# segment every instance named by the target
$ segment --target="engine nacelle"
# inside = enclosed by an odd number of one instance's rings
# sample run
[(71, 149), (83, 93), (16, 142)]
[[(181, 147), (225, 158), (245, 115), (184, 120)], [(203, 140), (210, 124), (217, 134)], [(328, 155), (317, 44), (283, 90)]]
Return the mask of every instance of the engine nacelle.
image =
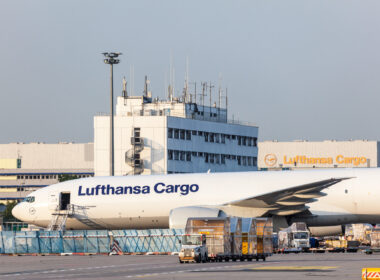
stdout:
[(312, 236), (318, 237), (331, 236), (338, 235), (344, 233), (343, 226), (339, 225), (335, 226), (331, 226), (313, 227), (309, 227), (310, 232)]
[(197, 206), (191, 207), (192, 206), (188, 207), (182, 207), (176, 208), (171, 210), (169, 216), (169, 228), (173, 229), (184, 229), (186, 225), (188, 217), (210, 217), (214, 218), (219, 217), (226, 217), (226, 214), (221, 210), (216, 208), (196, 207)]

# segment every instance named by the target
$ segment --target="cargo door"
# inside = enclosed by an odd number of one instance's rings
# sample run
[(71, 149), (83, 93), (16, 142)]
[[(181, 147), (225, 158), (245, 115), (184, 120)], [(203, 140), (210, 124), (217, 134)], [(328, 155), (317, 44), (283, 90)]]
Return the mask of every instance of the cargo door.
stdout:
[(68, 210), (68, 206), (70, 203), (70, 192), (62, 192), (60, 195), (60, 205), (59, 209), (62, 210)]
[(48, 207), (50, 211), (50, 212), (54, 212), (54, 211), (58, 210), (59, 199), (59, 195), (56, 193), (49, 193), (48, 198)]

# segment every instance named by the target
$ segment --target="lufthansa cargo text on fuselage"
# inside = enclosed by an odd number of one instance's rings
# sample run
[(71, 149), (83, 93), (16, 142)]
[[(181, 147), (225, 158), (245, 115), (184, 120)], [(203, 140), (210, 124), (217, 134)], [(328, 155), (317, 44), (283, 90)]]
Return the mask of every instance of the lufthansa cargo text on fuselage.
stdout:
[(78, 191), (78, 196), (86, 196), (109, 195), (130, 195), (149, 194), (152, 192), (159, 194), (172, 194), (187, 195), (190, 193), (198, 192), (200, 186), (196, 184), (170, 184), (166, 185), (165, 183), (159, 182), (152, 187), (148, 185), (140, 186), (119, 186), (115, 187), (110, 185), (98, 185), (94, 187), (85, 187), (79, 186)]

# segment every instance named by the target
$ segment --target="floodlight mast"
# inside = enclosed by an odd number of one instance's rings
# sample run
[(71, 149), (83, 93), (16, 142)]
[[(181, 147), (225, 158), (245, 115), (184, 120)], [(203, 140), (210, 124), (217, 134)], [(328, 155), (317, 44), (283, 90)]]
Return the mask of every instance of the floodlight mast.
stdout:
[(115, 52), (105, 52), (101, 54), (103, 54), (105, 58), (103, 63), (111, 65), (110, 66), (110, 176), (114, 176), (114, 122), (113, 103), (113, 64), (117, 64), (121, 61), (120, 60), (116, 58), (123, 53)]

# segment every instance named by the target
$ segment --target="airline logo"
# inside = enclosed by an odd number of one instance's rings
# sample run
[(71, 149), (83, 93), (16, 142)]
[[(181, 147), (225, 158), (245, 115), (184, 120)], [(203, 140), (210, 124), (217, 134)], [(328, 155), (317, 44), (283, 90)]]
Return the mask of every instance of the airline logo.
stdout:
[(173, 185), (169, 184), (167, 185), (161, 182), (158, 182), (152, 187), (148, 185), (142, 186), (119, 186), (115, 187), (110, 185), (98, 185), (94, 187), (87, 187), (79, 186), (78, 191), (78, 196), (87, 196), (110, 195), (133, 195), (146, 194), (150, 194), (151, 192), (159, 194), (169, 194), (173, 193), (186, 196), (190, 193), (194, 193), (199, 191), (199, 185), (195, 184), (177, 184)]
[(272, 154), (267, 154), (264, 159), (266, 165), (270, 167), (274, 166), (277, 162), (277, 158), (276, 155)]

